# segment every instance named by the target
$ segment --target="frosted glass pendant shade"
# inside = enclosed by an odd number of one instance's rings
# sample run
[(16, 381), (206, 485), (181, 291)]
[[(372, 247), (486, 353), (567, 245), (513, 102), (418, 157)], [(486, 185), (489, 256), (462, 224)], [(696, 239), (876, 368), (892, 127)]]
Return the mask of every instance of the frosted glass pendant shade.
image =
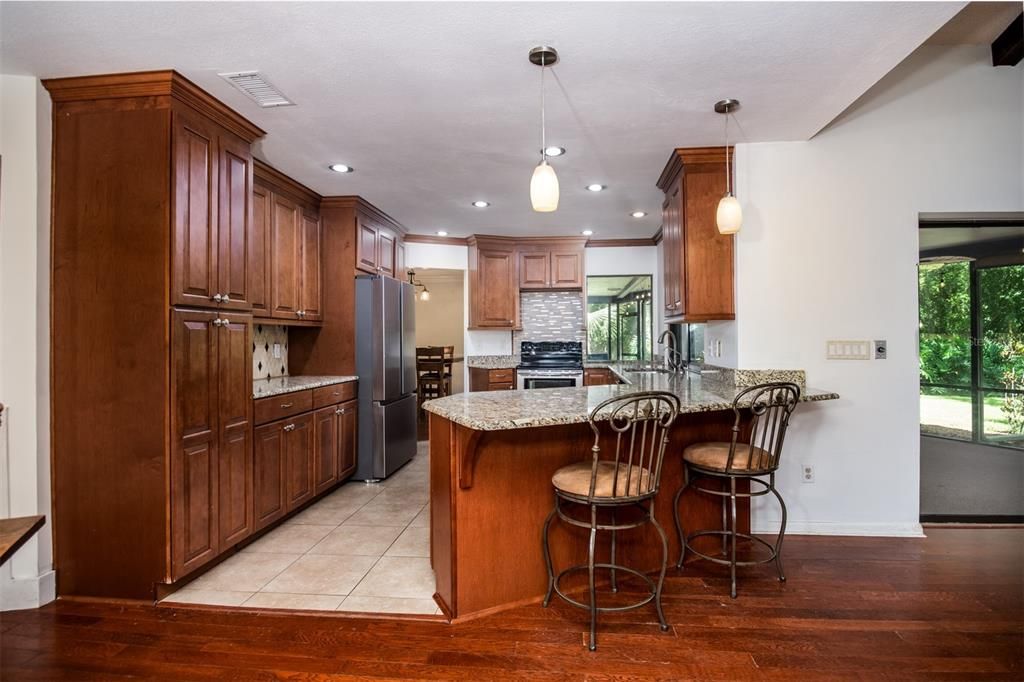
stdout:
[(716, 222), (718, 229), (721, 234), (734, 234), (738, 232), (742, 224), (742, 210), (739, 202), (732, 194), (726, 194), (719, 202), (716, 215)]
[(557, 210), (559, 198), (559, 186), (557, 177), (553, 168), (544, 160), (534, 169), (530, 185), (530, 193), (533, 210), (540, 212), (551, 212)]

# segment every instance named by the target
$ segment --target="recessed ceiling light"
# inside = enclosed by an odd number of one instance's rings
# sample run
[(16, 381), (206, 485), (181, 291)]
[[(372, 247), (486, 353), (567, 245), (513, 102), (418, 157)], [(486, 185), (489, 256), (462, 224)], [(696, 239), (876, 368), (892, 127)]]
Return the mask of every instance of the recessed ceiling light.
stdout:
[(443, 230), (439, 230), (435, 233), (439, 236), (444, 237), (448, 235), (448, 232)]
[(647, 213), (643, 211), (635, 211), (631, 213), (631, 216), (635, 218), (640, 218), (644, 217), (648, 214)]
[(354, 171), (354, 168), (345, 164), (337, 163), (329, 165), (329, 168), (333, 171), (340, 173), (350, 173)]
[(472, 201), (472, 205), (477, 208), (485, 208), (491, 205), (488, 201), (478, 200), (473, 202)]
[(593, 192), (599, 192), (607, 188), (605, 185), (595, 183), (586, 186), (586, 190)]
[(549, 157), (557, 157), (565, 154), (566, 152), (565, 148), (560, 147), (556, 146), (549, 146), (544, 148), (542, 153)]
[(586, 236), (590, 236), (594, 234), (593, 230), (588, 229), (582, 231), (582, 235)]

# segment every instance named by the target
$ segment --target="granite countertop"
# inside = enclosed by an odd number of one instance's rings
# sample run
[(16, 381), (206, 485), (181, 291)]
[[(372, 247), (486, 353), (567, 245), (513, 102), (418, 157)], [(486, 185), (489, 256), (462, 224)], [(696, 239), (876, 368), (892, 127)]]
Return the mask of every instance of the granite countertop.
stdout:
[(465, 358), (467, 367), (471, 368), (486, 369), (513, 369), (517, 367), (519, 363), (519, 356), (513, 355), (477, 355), (475, 356), (468, 356)]
[[(484, 431), (504, 430), (586, 422), (592, 409), (609, 398), (646, 391), (661, 390), (673, 393), (681, 400), (681, 413), (706, 412), (731, 409), (734, 396), (746, 387), (736, 383), (732, 372), (726, 371), (708, 375), (650, 373), (636, 372), (614, 365), (593, 363), (593, 366), (608, 367), (623, 380), (624, 384), (586, 387), (462, 393), (429, 401), (424, 404), (426, 410), (469, 428)], [(838, 393), (812, 388), (803, 388), (800, 401), (820, 401), (838, 399)]]
[(253, 398), (262, 398), (310, 389), (358, 380), (358, 376), (285, 376), (274, 378), (253, 380)]

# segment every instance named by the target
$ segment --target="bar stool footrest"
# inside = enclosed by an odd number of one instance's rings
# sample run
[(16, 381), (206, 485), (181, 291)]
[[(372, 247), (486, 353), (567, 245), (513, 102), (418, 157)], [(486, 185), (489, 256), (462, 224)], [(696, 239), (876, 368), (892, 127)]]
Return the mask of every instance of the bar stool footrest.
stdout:
[[(690, 534), (686, 538), (686, 551), (692, 553), (705, 560), (722, 565), (732, 565), (730, 560), (708, 555), (694, 548), (691, 543), (696, 538), (709, 536), (730, 537), (734, 534), (730, 531), (718, 530), (705, 530)], [(771, 544), (763, 539), (746, 533), (736, 532), (737, 537), (755, 541), (768, 549), (772, 553), (769, 557), (757, 560), (736, 561), (736, 566), (752, 566), (773, 562), (777, 556), (776, 548)]]
[[(652, 592), (642, 600), (628, 605), (612, 607), (596, 607), (597, 612), (617, 612), (630, 610), (642, 607), (652, 602), (657, 594), (657, 587), (655, 581), (649, 576), (634, 569), (616, 564), (600, 563), (594, 563), (594, 569), (612, 569), (625, 572), (640, 578), (645, 581)], [(567, 568), (555, 576), (553, 588), (555, 593), (568, 603), (584, 610), (590, 610), (591, 606), (567, 596), (561, 589), (559, 584), (562, 577), (570, 573), (589, 570), (589, 566), (585, 563)]]

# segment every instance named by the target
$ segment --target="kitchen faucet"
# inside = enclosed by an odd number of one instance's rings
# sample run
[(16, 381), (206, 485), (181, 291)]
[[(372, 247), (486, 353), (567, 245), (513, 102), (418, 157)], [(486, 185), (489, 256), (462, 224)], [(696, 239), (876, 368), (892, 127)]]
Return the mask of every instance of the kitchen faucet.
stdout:
[[(676, 347), (677, 339), (674, 333), (667, 327), (660, 335), (657, 340), (658, 344), (664, 346), (669, 349), (669, 354), (668, 367), (674, 372), (679, 372), (683, 367), (682, 355)], [(665, 345), (666, 336), (671, 339), (671, 345)]]

